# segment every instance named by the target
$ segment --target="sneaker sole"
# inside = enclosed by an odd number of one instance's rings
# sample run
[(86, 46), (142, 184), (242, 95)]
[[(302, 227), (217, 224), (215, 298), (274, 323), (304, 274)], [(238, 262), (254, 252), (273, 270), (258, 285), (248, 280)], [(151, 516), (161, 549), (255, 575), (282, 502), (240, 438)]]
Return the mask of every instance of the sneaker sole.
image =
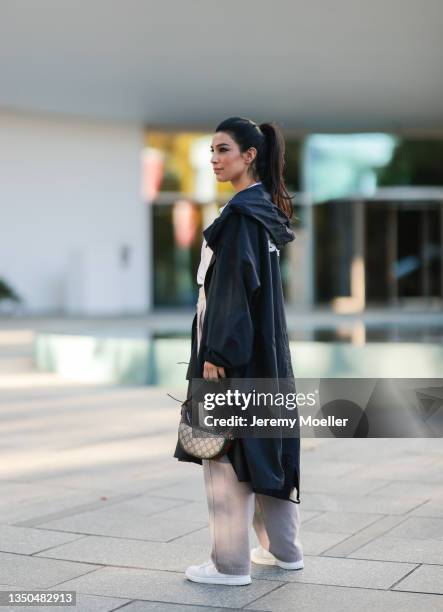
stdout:
[(277, 566), (283, 569), (290, 570), (296, 570), (304, 568), (304, 562), (302, 561), (292, 563), (280, 561), (275, 558), (273, 559), (266, 559), (261, 557), (257, 557), (253, 554), (251, 554), (251, 561), (257, 564), (272, 566)]
[(209, 578), (194, 576), (185, 572), (185, 575), (188, 580), (199, 583), (210, 584), (215, 584), (235, 586), (241, 586), (251, 584), (252, 580), (249, 576), (248, 579), (242, 578), (235, 579), (229, 578)]

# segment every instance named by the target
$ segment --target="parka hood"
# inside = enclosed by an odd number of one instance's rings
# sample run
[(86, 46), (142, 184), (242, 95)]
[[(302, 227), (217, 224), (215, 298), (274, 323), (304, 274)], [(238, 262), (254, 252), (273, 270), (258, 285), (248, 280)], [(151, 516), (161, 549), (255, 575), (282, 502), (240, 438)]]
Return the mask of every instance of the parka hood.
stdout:
[(295, 239), (295, 233), (290, 227), (290, 222), (286, 215), (272, 202), (270, 195), (265, 189), (262, 184), (258, 184), (237, 193), (227, 204), (220, 215), (203, 233), (209, 247), (213, 250), (221, 233), (222, 228), (227, 217), (232, 214), (243, 214), (252, 217), (266, 228), (278, 248)]

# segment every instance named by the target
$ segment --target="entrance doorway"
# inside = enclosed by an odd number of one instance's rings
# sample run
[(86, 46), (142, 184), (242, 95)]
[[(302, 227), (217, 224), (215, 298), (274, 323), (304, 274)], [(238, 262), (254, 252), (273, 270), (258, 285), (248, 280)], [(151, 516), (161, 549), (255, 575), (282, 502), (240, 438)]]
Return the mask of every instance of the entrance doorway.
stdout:
[(365, 201), (365, 258), (366, 302), (370, 304), (387, 304), (397, 306), (429, 306), (430, 302), (439, 301), (442, 297), (442, 238), (443, 228), (442, 207), (441, 203), (421, 201), (406, 202), (382, 201)]

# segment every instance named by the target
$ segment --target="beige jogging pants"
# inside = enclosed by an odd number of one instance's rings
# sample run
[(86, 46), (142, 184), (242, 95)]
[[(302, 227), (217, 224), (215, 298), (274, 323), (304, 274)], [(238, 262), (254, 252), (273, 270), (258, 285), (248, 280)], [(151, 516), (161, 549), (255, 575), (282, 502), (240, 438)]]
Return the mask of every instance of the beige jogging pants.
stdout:
[[(249, 529), (253, 526), (261, 545), (281, 561), (294, 562), (303, 559), (303, 549), (299, 538), (300, 528), (300, 516), (299, 505), (290, 501), (254, 493), (249, 483), (239, 481), (227, 455), (218, 459), (202, 461), (209, 514), (209, 523), (212, 548), (210, 556), (218, 571), (226, 574), (247, 575), (251, 572)], [(199, 347), (206, 304), (203, 285), (200, 289), (197, 307), (197, 338)]]

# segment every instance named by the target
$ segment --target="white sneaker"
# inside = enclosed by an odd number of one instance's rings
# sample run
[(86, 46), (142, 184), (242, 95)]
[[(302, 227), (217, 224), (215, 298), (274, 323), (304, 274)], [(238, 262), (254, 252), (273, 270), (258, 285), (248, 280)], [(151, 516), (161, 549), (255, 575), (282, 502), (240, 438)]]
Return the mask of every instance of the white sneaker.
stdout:
[(304, 563), (303, 559), (299, 561), (293, 562), (285, 562), (278, 559), (271, 553), (259, 545), (258, 547), (251, 550), (251, 559), (254, 563), (258, 564), (269, 565), (276, 565), (284, 569), (291, 570), (304, 569)]
[(250, 575), (232, 575), (221, 573), (218, 571), (212, 561), (208, 561), (200, 565), (194, 565), (187, 568), (184, 575), (190, 580), (195, 582), (209, 584), (240, 585), (246, 585), (251, 583), (251, 579)]

